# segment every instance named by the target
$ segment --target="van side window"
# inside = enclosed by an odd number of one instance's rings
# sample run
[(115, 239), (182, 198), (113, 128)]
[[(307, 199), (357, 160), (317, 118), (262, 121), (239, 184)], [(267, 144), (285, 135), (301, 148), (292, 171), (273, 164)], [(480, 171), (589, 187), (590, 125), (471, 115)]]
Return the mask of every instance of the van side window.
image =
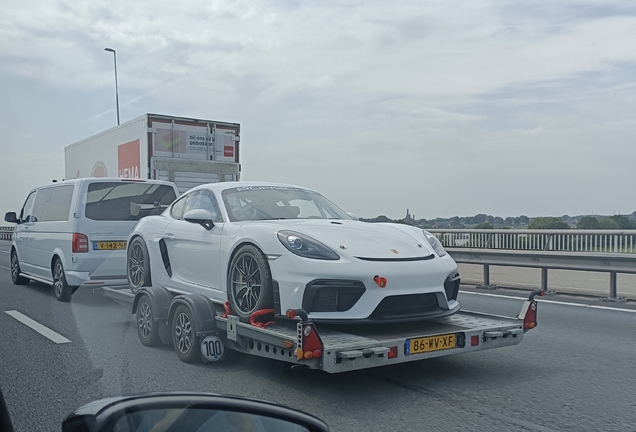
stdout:
[(52, 188), (46, 188), (42, 189), (38, 189), (33, 209), (31, 218), (31, 222), (41, 222), (45, 220), (45, 215), (51, 196), (52, 192)]
[(42, 220), (47, 221), (68, 221), (70, 214), (71, 205), (74, 189), (74, 185), (65, 185), (52, 188), (52, 194), (45, 214)]
[(20, 218), (21, 222), (32, 222), (32, 215), (33, 207), (36, 195), (36, 191), (33, 191), (28, 197), (22, 209), (20, 214)]
[(173, 205), (170, 212), (171, 217), (175, 219), (181, 219), (182, 216), (185, 203), (187, 197), (183, 197), (173, 204)]

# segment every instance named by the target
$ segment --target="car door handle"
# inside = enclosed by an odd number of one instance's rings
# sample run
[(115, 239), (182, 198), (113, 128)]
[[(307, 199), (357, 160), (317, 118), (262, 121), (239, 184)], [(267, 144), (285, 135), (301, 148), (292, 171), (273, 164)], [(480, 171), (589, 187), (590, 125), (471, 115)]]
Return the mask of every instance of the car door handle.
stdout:
[(176, 240), (176, 239), (175, 235), (171, 233), (166, 233), (168, 234), (164, 234), (163, 238), (166, 240), (171, 240), (169, 241)]

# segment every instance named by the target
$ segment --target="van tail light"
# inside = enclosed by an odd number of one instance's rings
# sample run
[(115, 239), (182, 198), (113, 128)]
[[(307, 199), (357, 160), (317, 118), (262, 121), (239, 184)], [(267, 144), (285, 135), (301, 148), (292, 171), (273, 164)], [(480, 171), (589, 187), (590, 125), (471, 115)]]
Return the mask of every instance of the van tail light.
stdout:
[(78, 233), (74, 233), (72, 241), (72, 253), (86, 253), (89, 251), (88, 242), (88, 238), (86, 235)]

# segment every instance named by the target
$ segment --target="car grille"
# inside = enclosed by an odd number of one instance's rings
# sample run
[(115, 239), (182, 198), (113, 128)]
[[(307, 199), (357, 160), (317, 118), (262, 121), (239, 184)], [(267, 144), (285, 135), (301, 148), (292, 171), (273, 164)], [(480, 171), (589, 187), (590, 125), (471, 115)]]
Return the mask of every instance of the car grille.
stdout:
[(421, 315), (426, 315), (438, 310), (438, 303), (436, 293), (427, 293), (425, 294), (415, 294), (387, 297), (383, 299), (369, 318), (373, 320), (386, 320), (398, 318), (414, 318)]
[(351, 309), (360, 298), (366, 289), (363, 283), (358, 281), (316, 280), (307, 285), (303, 300), (303, 309), (309, 312), (343, 312)]
[(444, 289), (446, 294), (447, 300), (457, 300), (460, 283), (460, 278), (459, 273), (455, 273), (448, 276), (444, 284)]

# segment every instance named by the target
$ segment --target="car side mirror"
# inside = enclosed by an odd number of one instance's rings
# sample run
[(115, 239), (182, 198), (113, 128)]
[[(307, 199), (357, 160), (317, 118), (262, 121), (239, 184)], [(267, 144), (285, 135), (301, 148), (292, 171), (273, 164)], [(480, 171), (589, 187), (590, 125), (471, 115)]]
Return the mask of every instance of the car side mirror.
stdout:
[(358, 214), (357, 216), (355, 213), (350, 212), (346, 212), (346, 214), (354, 220), (359, 220)]
[(214, 227), (213, 216), (209, 211), (202, 209), (194, 209), (185, 213), (184, 220), (191, 223), (199, 224), (205, 228), (205, 229), (210, 230)]
[(105, 399), (91, 403), (78, 409), (64, 420), (62, 426), (62, 432), (75, 432), (84, 431), (101, 432), (151, 430), (193, 432), (210, 430), (284, 432), (329, 432), (328, 426), (320, 420), (302, 412), (271, 403), (238, 397), (201, 393), (157, 393), (154, 394)]
[(13, 223), (17, 223), (19, 222), (17, 216), (15, 212), (7, 212), (5, 215), (4, 219), (6, 222)]

